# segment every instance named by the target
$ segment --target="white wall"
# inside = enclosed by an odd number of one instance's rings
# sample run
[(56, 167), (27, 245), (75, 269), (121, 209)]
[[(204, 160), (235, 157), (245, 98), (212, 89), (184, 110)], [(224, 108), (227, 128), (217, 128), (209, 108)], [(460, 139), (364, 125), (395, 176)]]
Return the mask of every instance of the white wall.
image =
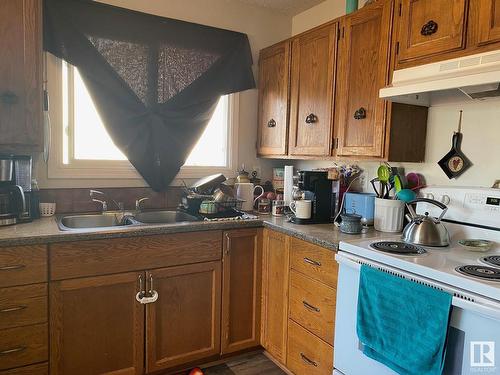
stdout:
[[(258, 76), (257, 72), (258, 54), (261, 49), (289, 37), (291, 33), (291, 17), (278, 12), (273, 12), (266, 8), (261, 8), (230, 0), (157, 0), (153, 1), (135, 0), (98, 0), (104, 3), (162, 16), (245, 33), (248, 35), (254, 59), (254, 70), (256, 81)], [(258, 91), (254, 89), (243, 92), (240, 96), (238, 143), (238, 154), (239, 166), (244, 162), (248, 170), (254, 166), (261, 166), (264, 175), (270, 176), (270, 169), (273, 162), (257, 159), (255, 149), (256, 135)], [(41, 187), (81, 187), (144, 186), (144, 182), (139, 180), (47, 180), (46, 165), (39, 161), (35, 172)]]
[[(496, 99), (491, 101), (481, 102), (465, 102), (457, 104), (440, 105), (431, 107), (429, 113), (425, 163), (421, 164), (412, 163), (402, 164), (408, 172), (415, 171), (423, 174), (426, 178), (428, 184), (438, 185), (476, 186), (491, 187), (494, 181), (500, 178), (500, 100)], [(458, 113), (459, 109), (464, 109), (463, 128), (464, 139), (462, 149), (474, 165), (456, 180), (449, 180), (436, 163), (450, 150), (452, 133), (457, 129), (458, 119)], [(317, 6), (295, 16), (292, 20), (292, 33), (296, 34), (335, 18), (341, 16), (345, 13), (344, 0), (327, 0)], [(365, 189), (369, 189), (368, 180), (375, 177), (379, 162), (357, 162), (366, 171)], [(333, 162), (317, 161), (302, 161), (294, 163), (298, 168), (307, 169), (332, 166)], [(330, 18), (326, 18), (329, 13)]]

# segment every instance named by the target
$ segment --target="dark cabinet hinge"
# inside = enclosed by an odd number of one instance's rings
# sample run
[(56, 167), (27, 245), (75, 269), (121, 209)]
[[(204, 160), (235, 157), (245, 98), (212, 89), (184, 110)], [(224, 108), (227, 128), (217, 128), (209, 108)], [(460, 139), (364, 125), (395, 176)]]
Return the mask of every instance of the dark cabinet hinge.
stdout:
[(342, 38), (346, 37), (345, 36), (345, 27), (342, 27)]
[(402, 3), (399, 3), (399, 15), (401, 18), (402, 14)]
[(398, 41), (396, 44), (396, 55), (400, 54), (399, 53), (400, 48), (400, 44)]

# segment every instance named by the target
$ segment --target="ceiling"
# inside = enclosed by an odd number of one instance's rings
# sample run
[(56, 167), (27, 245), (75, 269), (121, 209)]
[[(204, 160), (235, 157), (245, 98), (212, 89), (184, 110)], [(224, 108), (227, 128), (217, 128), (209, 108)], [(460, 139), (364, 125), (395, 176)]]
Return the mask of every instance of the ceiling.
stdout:
[(239, 1), (256, 6), (268, 8), (277, 11), (290, 15), (295, 15), (316, 5), (324, 1), (325, 0), (239, 0)]

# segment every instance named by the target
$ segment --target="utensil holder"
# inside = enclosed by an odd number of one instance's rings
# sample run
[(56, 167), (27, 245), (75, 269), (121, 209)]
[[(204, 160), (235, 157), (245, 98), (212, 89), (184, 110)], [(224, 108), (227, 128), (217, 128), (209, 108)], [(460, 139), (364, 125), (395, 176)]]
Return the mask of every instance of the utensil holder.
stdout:
[(56, 210), (56, 203), (40, 203), (39, 205), (40, 215), (43, 217), (47, 217), (52, 216), (55, 214)]
[(383, 232), (387, 232), (392, 233), (401, 232), (403, 228), (404, 210), (404, 202), (397, 200), (375, 198), (374, 226), (375, 230)]

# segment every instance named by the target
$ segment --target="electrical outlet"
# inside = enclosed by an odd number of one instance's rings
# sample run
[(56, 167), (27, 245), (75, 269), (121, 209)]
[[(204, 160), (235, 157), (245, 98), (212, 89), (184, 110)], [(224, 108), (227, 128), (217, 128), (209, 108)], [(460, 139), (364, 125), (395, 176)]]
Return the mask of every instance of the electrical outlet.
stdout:
[(252, 171), (256, 171), (257, 172), (257, 176), (260, 177), (261, 177), (261, 169), (260, 165), (256, 165), (258, 166), (253, 166), (252, 169)]

